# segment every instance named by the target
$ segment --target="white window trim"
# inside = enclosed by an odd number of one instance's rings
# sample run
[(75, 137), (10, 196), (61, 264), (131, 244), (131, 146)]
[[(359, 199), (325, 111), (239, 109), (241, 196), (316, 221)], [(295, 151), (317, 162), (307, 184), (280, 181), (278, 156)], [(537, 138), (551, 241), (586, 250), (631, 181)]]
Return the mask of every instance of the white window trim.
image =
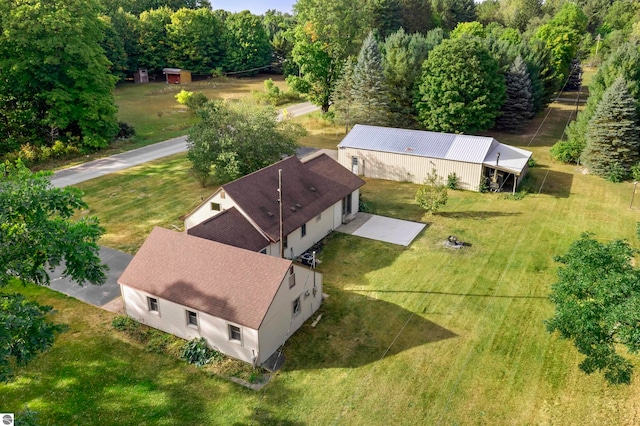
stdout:
[[(240, 326), (235, 324), (227, 323), (228, 339), (231, 342), (238, 344), (242, 346), (243, 344), (243, 328)], [(231, 327), (235, 327), (239, 329), (240, 336), (239, 340), (232, 338), (231, 329)]]
[[(150, 296), (146, 296), (147, 302), (147, 311), (152, 314), (155, 315), (160, 315), (160, 309), (159, 298)], [(152, 299), (156, 300), (157, 310), (152, 310), (151, 307), (151, 299)]]
[[(200, 321), (199, 316), (197, 311), (193, 311), (188, 309), (185, 309), (186, 319), (186, 323), (187, 327), (193, 328), (195, 329), (199, 329)], [(195, 315), (196, 320), (196, 324), (191, 324), (190, 321), (190, 317), (189, 313), (194, 313)]]

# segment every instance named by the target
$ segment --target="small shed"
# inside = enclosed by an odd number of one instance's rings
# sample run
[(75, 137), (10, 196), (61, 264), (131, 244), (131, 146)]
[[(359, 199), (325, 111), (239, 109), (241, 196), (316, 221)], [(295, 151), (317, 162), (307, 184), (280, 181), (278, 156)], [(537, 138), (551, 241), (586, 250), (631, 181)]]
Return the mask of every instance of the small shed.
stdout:
[(134, 80), (134, 83), (148, 83), (149, 81), (148, 70), (144, 69), (138, 69), (138, 70), (134, 72), (133, 76)]
[(170, 84), (180, 84), (191, 83), (192, 79), (191, 72), (186, 70), (175, 68), (164, 68), (163, 73), (166, 77), (166, 82)]
[(445, 179), (454, 172), (457, 176), (459, 188), (465, 190), (480, 191), (484, 180), (495, 191), (515, 191), (528, 171), (528, 161), (533, 152), (500, 143), (491, 137), (476, 136), (361, 125), (356, 125), (338, 146), (338, 162), (355, 174), (373, 178), (410, 182), (421, 184), (434, 168), (441, 179)]

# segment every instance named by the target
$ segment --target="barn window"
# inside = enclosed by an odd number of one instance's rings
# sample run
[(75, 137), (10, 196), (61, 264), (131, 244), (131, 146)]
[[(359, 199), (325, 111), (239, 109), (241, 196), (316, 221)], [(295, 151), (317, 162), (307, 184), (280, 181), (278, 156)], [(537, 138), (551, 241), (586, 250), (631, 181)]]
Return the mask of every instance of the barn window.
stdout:
[(221, 209), (220, 203), (212, 202), (211, 201), (210, 206), (212, 211), (220, 211)]
[(321, 220), (322, 216), (321, 212), (320, 215), (319, 213), (316, 217), (316, 222), (319, 222)]
[(198, 322), (197, 313), (193, 311), (188, 310), (186, 311), (187, 317), (187, 325), (192, 327), (196, 327), (198, 326)]
[(226, 199), (226, 193), (223, 189), (220, 193), (220, 198), (222, 199)]
[(306, 225), (307, 224), (303, 224), (301, 227), (301, 237), (305, 237), (307, 232)]
[(241, 342), (241, 331), (240, 327), (233, 325), (229, 324), (228, 326), (229, 336), (229, 340), (239, 342)]
[(147, 297), (148, 308), (149, 312), (159, 313), (158, 303), (158, 300), (155, 298), (151, 297)]

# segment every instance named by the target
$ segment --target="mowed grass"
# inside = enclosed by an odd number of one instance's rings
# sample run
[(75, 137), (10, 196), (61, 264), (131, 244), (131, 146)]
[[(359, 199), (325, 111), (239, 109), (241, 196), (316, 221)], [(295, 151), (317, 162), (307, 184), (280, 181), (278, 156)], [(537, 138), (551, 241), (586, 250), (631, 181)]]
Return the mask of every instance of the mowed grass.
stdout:
[[(538, 117), (523, 136), (497, 135), (498, 139), (533, 149), (538, 166), (531, 170), (530, 193), (518, 201), (507, 195), (451, 191), (448, 205), (434, 215), (424, 214), (413, 201), (417, 185), (368, 179), (361, 193), (375, 213), (429, 224), (409, 248), (338, 234), (329, 237), (321, 254), (326, 299), (320, 311), (324, 316), (314, 329), (307, 323), (285, 344), (286, 365), (261, 392), (254, 393), (162, 356), (150, 354), (109, 329), (110, 314), (44, 289), (29, 287), (22, 291), (59, 309), (56, 320), (69, 325), (70, 330), (61, 334), (53, 349), (26, 367), (17, 369), (17, 380), (1, 388), (0, 407), (13, 412), (26, 403), (40, 412), (44, 421), (54, 424), (338, 424), (342, 425), (435, 424), (493, 425), (498, 424), (635, 424), (640, 414), (640, 377), (631, 386), (609, 387), (598, 373), (588, 377), (576, 367), (582, 358), (570, 344), (546, 333), (543, 322), (554, 310), (547, 298), (558, 265), (552, 260), (584, 231), (594, 231), (599, 239), (627, 238), (636, 246), (635, 230), (639, 209), (629, 207), (633, 184), (614, 184), (582, 173), (577, 167), (552, 163), (547, 149), (560, 135), (572, 108), (555, 104), (536, 138), (532, 138), (545, 116)], [(187, 162), (180, 156), (92, 181), (82, 185), (93, 211), (111, 234), (115, 229), (141, 236), (155, 224), (171, 224), (214, 188), (196, 192), (198, 186), (189, 175)], [(115, 185), (147, 178), (146, 198), (129, 195), (134, 186), (115, 192), (109, 203), (122, 208), (122, 216), (95, 206)], [(452, 233), (471, 245), (460, 251), (444, 249), (441, 242)], [(128, 209), (136, 208), (141, 215), (158, 202), (164, 206), (148, 216), (138, 217)], [(174, 179), (175, 191), (169, 183), (156, 192), (154, 183)], [(139, 244), (131, 243), (127, 250), (133, 252)]]
[(115, 97), (118, 108), (118, 119), (133, 125), (136, 131), (136, 146), (146, 145), (186, 134), (191, 126), (196, 123), (197, 119), (185, 106), (178, 104), (174, 96), (182, 90), (197, 92), (202, 92), (210, 99), (237, 99), (250, 96), (252, 91), (264, 91), (264, 81), (271, 78), (282, 91), (287, 89), (286, 83), (281, 75), (260, 74), (252, 77), (242, 78), (219, 78), (193, 82), (188, 84), (171, 85), (164, 82), (154, 82), (146, 84), (122, 83), (115, 89)]
[(155, 225), (171, 229), (183, 230), (183, 222), (181, 218), (197, 206), (217, 188), (216, 186), (202, 187), (191, 175), (191, 164), (183, 153), (172, 156), (111, 174), (102, 178), (91, 180), (77, 185), (85, 194), (84, 199), (89, 206), (89, 210), (81, 211), (81, 215), (97, 216), (106, 230), (100, 242), (103, 245), (129, 253), (135, 253)]

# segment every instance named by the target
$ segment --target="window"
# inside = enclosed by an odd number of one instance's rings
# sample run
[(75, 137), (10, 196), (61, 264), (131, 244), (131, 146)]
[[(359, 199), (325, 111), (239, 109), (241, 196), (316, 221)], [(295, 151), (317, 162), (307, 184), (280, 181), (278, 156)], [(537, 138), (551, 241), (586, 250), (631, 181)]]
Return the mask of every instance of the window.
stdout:
[(222, 199), (226, 199), (226, 193), (223, 189), (220, 193), (220, 198)]
[(285, 250), (288, 246), (288, 237), (286, 236), (284, 236), (283, 241), (283, 247)]
[(186, 312), (187, 314), (187, 325), (196, 327), (198, 326), (198, 322), (197, 313), (192, 311), (187, 310)]
[(148, 310), (151, 312), (155, 312), (157, 313), (159, 311), (158, 306), (158, 300), (155, 298), (151, 297), (147, 297), (148, 306)]
[(303, 224), (301, 228), (301, 237), (305, 237), (307, 232), (306, 228), (306, 224)]
[(316, 222), (319, 222), (321, 220), (322, 216), (321, 212), (320, 215), (319, 213), (316, 217)]
[(295, 277), (294, 268), (292, 264), (289, 269), (289, 288), (292, 288), (294, 285), (295, 287)]
[(292, 314), (294, 317), (298, 315), (300, 313), (301, 309), (301, 304), (300, 297), (299, 297), (295, 299), (292, 304)]
[(229, 331), (229, 340), (240, 342), (241, 342), (241, 328), (230, 324), (228, 325)]
[(267, 254), (267, 248), (262, 248), (264, 249), (260, 250), (260, 253), (263, 254)]
[(220, 211), (221, 209), (221, 208), (220, 204), (215, 202), (211, 202), (210, 204), (212, 212), (213, 211)]

